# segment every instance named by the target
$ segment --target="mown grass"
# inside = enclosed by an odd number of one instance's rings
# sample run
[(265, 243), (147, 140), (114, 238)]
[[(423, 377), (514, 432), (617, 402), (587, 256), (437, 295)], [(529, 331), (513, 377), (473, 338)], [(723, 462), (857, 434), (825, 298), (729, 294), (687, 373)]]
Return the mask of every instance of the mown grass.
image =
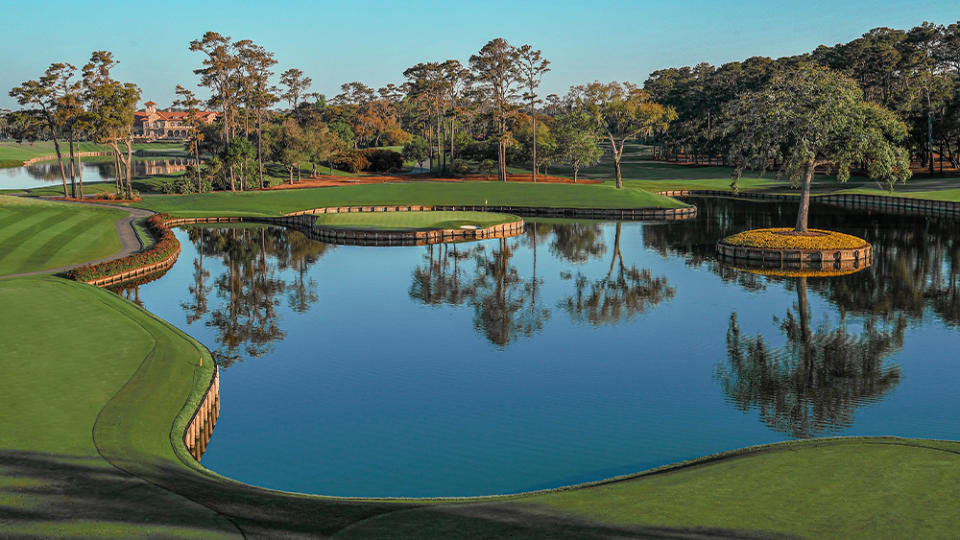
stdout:
[(144, 201), (133, 205), (177, 216), (274, 216), (296, 211), (327, 206), (367, 205), (504, 205), (534, 207), (622, 208), (659, 207), (671, 208), (683, 206), (681, 202), (636, 189), (619, 190), (607, 185), (532, 184), (488, 182), (418, 182), (414, 183), (376, 184), (339, 187), (235, 193), (222, 192), (197, 195), (144, 197)]
[(14, 197), (0, 196), (0, 276), (49, 269), (106, 257), (119, 251), (122, 247), (114, 223), (126, 215), (124, 211), (94, 207), (25, 199)]
[(520, 218), (506, 214), (486, 212), (436, 211), (438, 212), (395, 212), (373, 213), (328, 214), (318, 216), (316, 224), (322, 226), (334, 227), (405, 230), (420, 229), (455, 229), (464, 226), (483, 228), (519, 220)]

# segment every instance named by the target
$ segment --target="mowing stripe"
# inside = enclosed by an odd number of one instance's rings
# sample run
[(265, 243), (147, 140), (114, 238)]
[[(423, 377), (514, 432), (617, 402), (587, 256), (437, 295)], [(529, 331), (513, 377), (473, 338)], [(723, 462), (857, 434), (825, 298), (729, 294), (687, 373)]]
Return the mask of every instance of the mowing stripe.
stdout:
[(62, 211), (56, 211), (52, 213), (42, 212), (19, 212), (14, 212), (18, 219), (16, 223), (7, 226), (0, 230), (0, 245), (6, 243), (12, 238), (20, 234), (38, 222), (53, 217), (57, 219), (61, 219)]
[[(77, 251), (90, 254), (85, 260), (93, 260), (108, 256), (123, 249), (123, 245), (112, 222), (109, 227), (104, 226), (96, 229), (91, 229), (83, 232), (71, 241), (71, 243)], [(115, 242), (116, 248), (108, 252), (102, 250), (102, 246), (106, 245), (110, 245), (111, 242)]]
[[(87, 236), (94, 236), (89, 233), (95, 232), (94, 226), (104, 221), (105, 216), (98, 214), (91, 215), (78, 214), (71, 219), (63, 222), (61, 226), (64, 230), (53, 236), (45, 243), (24, 258), (24, 263), (39, 269), (60, 265), (56, 264), (47, 265), (48, 261), (61, 254), (64, 248), (72, 249), (75, 253), (86, 252), (85, 247), (93, 242), (89, 240), (99, 241), (103, 235), (99, 234), (83, 242), (79, 240)], [(110, 226), (110, 232), (115, 232), (114, 228)], [(75, 238), (75, 243), (70, 241), (71, 237)]]
[(4, 228), (22, 219), (23, 217), (22, 212), (10, 210), (0, 212), (0, 232), (2, 232)]
[(11, 258), (9, 256), (32, 241), (34, 236), (44, 231), (48, 230), (59, 222), (63, 221), (66, 211), (56, 211), (51, 213), (34, 214), (15, 225), (3, 231), (5, 238), (0, 238), (0, 244), (8, 248), (5, 253), (0, 253), (0, 261)]

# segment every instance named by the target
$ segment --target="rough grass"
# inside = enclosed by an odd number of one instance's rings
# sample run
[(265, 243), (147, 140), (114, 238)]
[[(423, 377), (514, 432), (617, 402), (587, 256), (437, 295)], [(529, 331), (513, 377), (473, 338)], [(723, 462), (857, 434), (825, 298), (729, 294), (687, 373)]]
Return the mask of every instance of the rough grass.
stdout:
[(506, 214), (487, 212), (432, 211), (430, 212), (402, 212), (329, 214), (318, 216), (316, 225), (332, 227), (409, 230), (414, 229), (453, 229), (465, 226), (483, 228), (519, 220), (520, 218)]
[(810, 235), (782, 234), (793, 232), (794, 228), (765, 228), (745, 231), (725, 237), (722, 242), (729, 245), (770, 249), (820, 250), (837, 249), (857, 249), (869, 245), (866, 241), (858, 237), (834, 231), (815, 229), (809, 229)]
[[(215, 475), (191, 460), (180, 442), (182, 430), (207, 384), (213, 368), (209, 354), (189, 337), (129, 302), (96, 288), (53, 277), (0, 280), (0, 338), (8, 347), (0, 358), (0, 391), (6, 400), (0, 414), (0, 505), (4, 510), (4, 534), (16, 536), (165, 537), (246, 537), (333, 536), (340, 538), (466, 538), (733, 537), (803, 536), (821, 538), (952, 538), (960, 527), (957, 499), (960, 483), (960, 443), (868, 438), (804, 441), (747, 449), (606, 483), (521, 496), (440, 501), (387, 501), (339, 499), (291, 494), (252, 487)], [(68, 316), (72, 324), (52, 327), (35, 323)]]
[(684, 205), (678, 201), (636, 189), (619, 190), (606, 185), (530, 184), (491, 182), (415, 182), (417, 183), (375, 184), (339, 187), (230, 193), (222, 192), (197, 195), (147, 197), (141, 202), (133, 205), (177, 216), (276, 216), (296, 211), (328, 206), (369, 205), (503, 205), (539, 207), (621, 208), (660, 207), (672, 208)]
[(122, 211), (102, 208), (0, 196), (0, 276), (48, 269), (103, 258), (119, 251), (122, 246), (113, 223), (127, 215)]

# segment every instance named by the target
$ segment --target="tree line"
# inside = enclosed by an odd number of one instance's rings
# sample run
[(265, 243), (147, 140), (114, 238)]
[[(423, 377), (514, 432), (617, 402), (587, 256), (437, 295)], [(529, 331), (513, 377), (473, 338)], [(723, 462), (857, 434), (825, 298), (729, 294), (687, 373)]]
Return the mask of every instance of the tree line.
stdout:
[(878, 27), (847, 43), (818, 47), (809, 53), (781, 58), (754, 57), (717, 66), (706, 63), (690, 66), (657, 70), (643, 84), (654, 100), (675, 110), (678, 116), (661, 135), (657, 149), (658, 157), (673, 159), (682, 158), (701, 163), (730, 164), (730, 132), (724, 128), (724, 122), (739, 120), (735, 115), (730, 119), (729, 108), (743, 93), (759, 91), (780, 73), (804, 67), (823, 67), (841, 74), (855, 82), (862, 92), (863, 99), (891, 111), (905, 123), (908, 131), (904, 142), (914, 160), (932, 174), (945, 165), (960, 168), (960, 22), (946, 25), (926, 22), (908, 30)]
[[(374, 90), (358, 80), (341, 85), (341, 93), (329, 98), (311, 90), (312, 79), (295, 67), (276, 75), (276, 55), (251, 41), (208, 32), (187, 46), (200, 56), (197, 85), (209, 91), (209, 99), (201, 99), (188, 85), (178, 84), (173, 109), (184, 112), (183, 123), (189, 132), (185, 145), (195, 162), (185, 177), (169, 184), (171, 191), (192, 192), (214, 189), (242, 190), (268, 185), (271, 167), (280, 167), (290, 184), (298, 181), (304, 168), (316, 174), (321, 166), (349, 171), (399, 169), (406, 158), (439, 174), (494, 173), (505, 181), (509, 165), (530, 166), (534, 182), (538, 173), (558, 164), (570, 165), (576, 178), (581, 167), (597, 163), (602, 155), (601, 139), (611, 144), (618, 172), (624, 141), (663, 130), (675, 115), (672, 109), (653, 102), (647, 92), (632, 83), (595, 83), (572, 87), (568, 96), (549, 95), (545, 101), (538, 91), (551, 63), (532, 45), (515, 46), (500, 38), (489, 41), (464, 64), (455, 59), (419, 63), (403, 71), (403, 82)], [(141, 94), (138, 86), (111, 80), (109, 70), (116, 63), (109, 52), (99, 50), (79, 72), (68, 63), (53, 63), (43, 76), (15, 87), (10, 93), (25, 109), (4, 115), (3, 129), (18, 140), (52, 139), (61, 167), (65, 196), (83, 196), (80, 168), (73, 149), (78, 140), (101, 142), (113, 148), (118, 166), (118, 189), (132, 196), (129, 178), (135, 108)], [(215, 123), (207, 123), (201, 113), (210, 108), (218, 113)], [(63, 159), (60, 142), (69, 143), (70, 159)], [(377, 148), (383, 146), (402, 146), (402, 153)]]
[[(530, 44), (515, 46), (500, 37), (489, 41), (465, 62), (455, 59), (419, 63), (402, 71), (403, 81), (374, 90), (358, 80), (342, 84), (340, 93), (330, 98), (312, 90), (312, 79), (295, 67), (276, 75), (276, 55), (251, 41), (207, 32), (187, 46), (200, 57), (196, 83), (210, 93), (202, 100), (187, 85), (177, 85), (174, 108), (183, 112), (189, 135), (185, 145), (196, 161), (185, 177), (164, 186), (171, 191), (242, 190), (262, 187), (279, 177), (296, 184), (305, 169), (314, 175), (324, 167), (351, 171), (399, 169), (405, 160), (438, 174), (484, 173), (505, 181), (511, 165), (530, 169), (533, 181), (552, 166), (568, 165), (576, 181), (580, 168), (597, 163), (605, 151), (612, 158), (617, 187), (623, 187), (621, 165), (626, 142), (640, 139), (654, 145), (657, 159), (684, 159), (733, 166), (735, 179), (745, 169), (777, 168), (803, 187), (817, 168), (834, 168), (842, 181), (854, 167), (892, 184), (907, 179), (911, 157), (933, 171), (935, 162), (960, 165), (960, 26), (925, 23), (908, 31), (878, 28), (847, 44), (819, 48), (808, 54), (776, 59), (757, 57), (716, 67), (707, 64), (654, 71), (642, 85), (626, 82), (596, 82), (572, 86), (565, 95), (541, 95), (540, 86), (552, 63)], [(37, 80), (25, 82), (10, 92), (25, 109), (6, 114), (2, 127), (17, 138), (51, 138), (60, 157), (60, 140), (69, 143), (71, 160), (60, 160), (65, 195), (82, 196), (82, 177), (77, 188), (73, 177), (79, 170), (72, 149), (76, 140), (87, 139), (110, 145), (118, 165), (118, 186), (132, 196), (129, 180), (134, 110), (140, 92), (134, 84), (116, 82), (108, 75), (115, 62), (109, 52), (99, 50), (80, 71), (69, 64), (54, 64)], [(217, 120), (209, 125), (200, 113), (207, 108), (217, 110)], [(383, 146), (402, 147), (397, 153)]]

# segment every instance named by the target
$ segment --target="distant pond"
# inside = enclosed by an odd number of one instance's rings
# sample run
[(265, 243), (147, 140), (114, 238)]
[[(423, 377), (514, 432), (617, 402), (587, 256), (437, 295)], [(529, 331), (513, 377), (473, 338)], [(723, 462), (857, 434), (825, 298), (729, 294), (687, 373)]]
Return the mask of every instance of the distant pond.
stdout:
[(250, 483), (278, 489), (344, 496), (461, 496), (519, 492), (602, 479), (725, 450), (794, 438), (840, 435), (889, 435), (960, 439), (960, 360), (960, 229), (958, 222), (813, 207), (811, 224), (865, 237), (876, 245), (874, 265), (858, 273), (837, 278), (784, 278), (759, 276), (717, 263), (713, 244), (724, 235), (749, 228), (793, 223), (793, 205), (697, 198), (698, 220), (668, 224), (528, 221), (526, 234), (515, 239), (426, 247), (341, 247), (310, 241), (298, 232), (266, 227), (177, 229), (184, 250), (175, 266), (159, 280), (120, 292), (204, 342), (222, 365), (222, 414), (203, 463), (214, 471)]
[[(54, 185), (58, 186), (63, 185), (59, 165), (56, 161), (47, 161), (24, 167), (0, 168), (0, 189), (27, 189)], [(133, 178), (166, 174), (185, 170), (191, 160), (183, 158), (139, 159), (135, 157), (133, 164)], [(115, 168), (111, 157), (95, 157), (82, 160), (82, 174), (84, 182), (115, 181)], [(65, 159), (67, 182), (70, 183), (69, 168), (69, 160)]]

